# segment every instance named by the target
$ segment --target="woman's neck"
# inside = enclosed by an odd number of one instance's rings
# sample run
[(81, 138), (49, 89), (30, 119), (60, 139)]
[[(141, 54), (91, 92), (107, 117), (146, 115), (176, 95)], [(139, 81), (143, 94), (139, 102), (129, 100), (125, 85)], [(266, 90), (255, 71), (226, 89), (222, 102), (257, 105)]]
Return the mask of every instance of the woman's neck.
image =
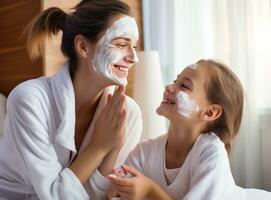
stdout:
[(96, 109), (100, 98), (105, 88), (106, 87), (110, 85), (105, 83), (101, 79), (95, 72), (90, 70), (86, 67), (82, 66), (78, 66), (73, 76), (73, 83), (75, 95), (75, 97), (76, 115), (80, 114), (87, 114), (95, 112)]

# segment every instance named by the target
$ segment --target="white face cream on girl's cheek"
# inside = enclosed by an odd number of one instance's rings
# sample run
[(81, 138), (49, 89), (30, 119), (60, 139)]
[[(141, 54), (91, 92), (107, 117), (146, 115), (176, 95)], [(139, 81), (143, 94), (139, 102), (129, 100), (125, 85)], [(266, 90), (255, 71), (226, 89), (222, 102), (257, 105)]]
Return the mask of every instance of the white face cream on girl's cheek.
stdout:
[(178, 113), (186, 117), (190, 118), (193, 112), (195, 112), (199, 111), (199, 107), (194, 100), (189, 97), (188, 94), (182, 91), (179, 91), (176, 96), (178, 109)]
[[(114, 38), (121, 37), (125, 37), (129, 38), (133, 41), (137, 41), (138, 37), (138, 30), (136, 22), (134, 18), (126, 16), (114, 22), (112, 26), (108, 28), (105, 34), (98, 42), (96, 51), (92, 61), (92, 64), (96, 72), (101, 74), (119, 84), (123, 85), (127, 85), (127, 78), (120, 78), (113, 74), (112, 71), (113, 65), (119, 62), (126, 56), (122, 53), (113, 45), (111, 43)], [(131, 57), (133, 59), (134, 63), (138, 62), (138, 58), (136, 53), (134, 49), (133, 50)], [(130, 68), (133, 64), (126, 64), (126, 67)]]

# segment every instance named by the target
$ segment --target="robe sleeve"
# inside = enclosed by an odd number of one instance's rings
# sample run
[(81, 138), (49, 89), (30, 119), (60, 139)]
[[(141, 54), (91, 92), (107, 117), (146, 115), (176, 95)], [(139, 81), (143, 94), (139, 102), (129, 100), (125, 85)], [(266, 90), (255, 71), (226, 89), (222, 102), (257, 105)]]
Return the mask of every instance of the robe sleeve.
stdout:
[[(131, 150), (133, 150), (135, 146), (136, 146), (140, 139), (142, 131), (142, 118), (141, 111), (138, 105), (131, 98), (127, 97), (127, 102), (126, 107), (128, 115), (127, 121), (126, 134), (126, 141), (119, 154), (118, 158), (116, 162), (116, 167), (118, 167), (122, 164), (123, 164)], [(106, 199), (106, 194), (108, 190), (110, 184), (108, 179), (101, 174), (97, 168), (92, 175), (89, 180), (89, 188), (90, 192), (92, 195), (93, 199), (101, 200), (102, 199)]]
[(43, 97), (37, 88), (22, 86), (15, 89), (11, 94), (8, 100), (8, 112), (6, 125), (6, 129), (12, 136), (16, 144), (16, 150), (21, 159), (20, 159), (26, 169), (27, 175), (39, 199), (44, 200), (52, 199), (57, 200), (69, 199), (73, 200), (84, 199), (89, 199), (89, 196), (80, 182), (73, 172), (68, 168), (64, 168), (59, 161), (54, 146), (54, 144), (50, 135), (45, 112)]
[(204, 144), (194, 151), (191, 163), (190, 180), (190, 187), (189, 192), (185, 195), (184, 200), (196, 200), (205, 199), (212, 200), (223, 199), (227, 192), (229, 188), (233, 186), (234, 182), (228, 180), (231, 180), (226, 176), (232, 176), (230, 171), (228, 169), (229, 166), (227, 154), (223, 144), (219, 145), (215, 144)]

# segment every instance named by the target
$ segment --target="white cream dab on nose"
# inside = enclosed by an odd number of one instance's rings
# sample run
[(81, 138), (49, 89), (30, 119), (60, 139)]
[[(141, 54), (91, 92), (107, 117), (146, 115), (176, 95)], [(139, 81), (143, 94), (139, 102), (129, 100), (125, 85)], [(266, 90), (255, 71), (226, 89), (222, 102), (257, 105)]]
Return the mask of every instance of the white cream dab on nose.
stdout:
[(194, 70), (198, 69), (197, 68), (197, 64), (192, 64), (188, 66), (190, 68)]

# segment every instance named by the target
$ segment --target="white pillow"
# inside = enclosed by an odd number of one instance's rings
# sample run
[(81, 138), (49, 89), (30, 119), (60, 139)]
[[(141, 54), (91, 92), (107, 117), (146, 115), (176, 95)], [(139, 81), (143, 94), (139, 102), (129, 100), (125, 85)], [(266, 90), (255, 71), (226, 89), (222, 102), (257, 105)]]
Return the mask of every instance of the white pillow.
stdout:
[(2, 94), (0, 92), (0, 139), (3, 136), (4, 122), (6, 114), (6, 97)]

